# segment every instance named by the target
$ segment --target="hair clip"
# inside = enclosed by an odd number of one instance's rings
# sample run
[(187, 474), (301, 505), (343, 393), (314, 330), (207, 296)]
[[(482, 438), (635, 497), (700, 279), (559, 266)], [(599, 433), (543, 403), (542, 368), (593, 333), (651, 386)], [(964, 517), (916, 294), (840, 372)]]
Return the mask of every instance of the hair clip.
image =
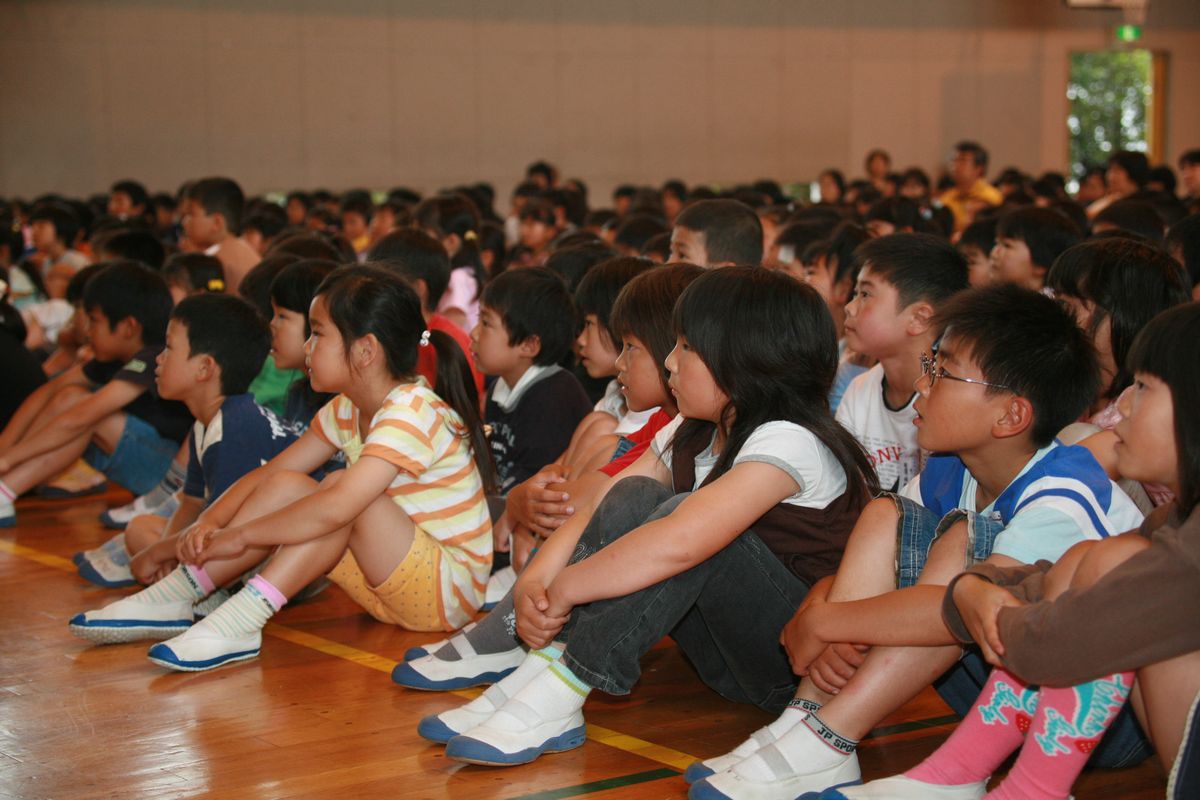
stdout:
[(476, 241), (478, 237), (477, 238), (477, 233), (473, 230), (468, 230), (463, 236), (464, 241)]
[(430, 345), (431, 331), (427, 329), (422, 332), (419, 344), (419, 346), (424, 347)]
[(211, 292), (223, 292), (226, 287), (224, 281), (218, 278), (212, 278), (207, 283), (207, 290)]

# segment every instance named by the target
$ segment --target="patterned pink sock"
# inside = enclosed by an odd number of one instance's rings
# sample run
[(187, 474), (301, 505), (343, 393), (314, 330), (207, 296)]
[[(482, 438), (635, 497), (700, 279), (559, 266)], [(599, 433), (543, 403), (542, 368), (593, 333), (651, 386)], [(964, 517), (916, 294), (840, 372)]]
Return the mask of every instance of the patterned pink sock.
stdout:
[(16, 494), (7, 484), (0, 480), (0, 500), (6, 500), (9, 502), (15, 502), (16, 498)]
[(1006, 670), (998, 668), (993, 671), (971, 710), (943, 745), (925, 760), (904, 774), (909, 778), (937, 785), (962, 785), (985, 780), (1022, 742), (1032, 723), (1038, 702), (1038, 693)]
[(997, 800), (1061, 800), (1069, 796), (1071, 787), (1094, 749), (1123, 706), (1132, 687), (1135, 674), (1125, 671), (1087, 683), (1065, 688), (1042, 687), (1033, 725), (1013, 768), (1000, 786), (986, 797)]

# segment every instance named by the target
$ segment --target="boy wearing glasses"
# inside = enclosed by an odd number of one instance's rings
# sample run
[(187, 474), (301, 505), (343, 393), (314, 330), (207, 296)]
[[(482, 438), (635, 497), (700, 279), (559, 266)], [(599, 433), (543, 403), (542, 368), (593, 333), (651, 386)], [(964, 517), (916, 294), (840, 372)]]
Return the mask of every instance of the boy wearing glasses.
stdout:
[[(1115, 535), (1139, 526), (1142, 515), (1084, 448), (1057, 445), (1054, 435), (1086, 409), (1100, 381), (1095, 353), (1067, 313), (1048, 297), (1009, 284), (966, 291), (947, 301), (930, 322), (930, 333), (939, 337), (939, 348), (923, 355), (915, 402), (917, 445), (934, 455), (899, 494), (886, 493), (867, 506), (853, 531), (837, 575), (817, 583), (781, 636), (795, 672), (803, 677), (793, 707), (733, 752), (692, 767), (693, 798), (793, 797), (861, 780), (855, 746), (873, 727), (935, 680), (942, 696), (960, 715), (973, 703), (989, 671), (976, 653), (965, 658), (941, 618), (941, 597), (949, 580), (968, 566), (984, 561), (1002, 566), (1057, 560), (1073, 543)], [(1091, 759), (1094, 766), (1134, 764), (1150, 752), (1128, 714), (1115, 723)]]
[(855, 256), (863, 264), (856, 281), (854, 298), (845, 306), (845, 331), (848, 348), (877, 360), (878, 364), (852, 381), (837, 409), (836, 419), (860, 441), (875, 467), (881, 488), (897, 493), (921, 470), (922, 456), (916, 443), (913, 404), (917, 396), (914, 386), (920, 374), (920, 355), (934, 344), (932, 320), (938, 308), (953, 295), (968, 287), (968, 268), (964, 257), (944, 239), (925, 234), (899, 233), (871, 240), (856, 248)]

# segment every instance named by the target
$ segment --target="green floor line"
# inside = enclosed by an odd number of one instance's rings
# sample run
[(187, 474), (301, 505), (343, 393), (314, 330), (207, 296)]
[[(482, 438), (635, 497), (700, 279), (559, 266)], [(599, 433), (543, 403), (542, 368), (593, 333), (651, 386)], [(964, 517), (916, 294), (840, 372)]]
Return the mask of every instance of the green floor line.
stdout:
[(680, 775), (678, 771), (671, 769), (661, 768), (654, 770), (567, 787), (539, 792), (518, 797), (512, 800), (558, 800), (633, 785), (655, 781)]
[(933, 728), (958, 722), (960, 718), (954, 715), (943, 716), (912, 721), (873, 729), (863, 739), (879, 738), (922, 729)]

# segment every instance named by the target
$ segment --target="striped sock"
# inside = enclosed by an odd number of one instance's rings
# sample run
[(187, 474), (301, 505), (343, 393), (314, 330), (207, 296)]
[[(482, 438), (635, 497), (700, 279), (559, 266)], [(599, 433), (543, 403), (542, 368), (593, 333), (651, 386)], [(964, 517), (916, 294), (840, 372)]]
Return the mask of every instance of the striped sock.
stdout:
[(172, 461), (166, 474), (157, 486), (147, 494), (143, 496), (144, 503), (151, 508), (163, 505), (183, 486), (186, 478), (186, 466)]
[(275, 587), (260, 574), (249, 580), (243, 589), (220, 606), (205, 618), (205, 622), (212, 625), (219, 633), (230, 638), (241, 638), (251, 635), (265, 627), (268, 620), (287, 602), (287, 598)]
[(181, 565), (162, 579), (135, 595), (140, 600), (154, 604), (160, 604), (184, 601), (199, 601), (215, 590), (214, 584), (202, 567), (191, 565)]
[(580, 680), (560, 659), (552, 663), (549, 668), (550, 673), (560, 680), (568, 687), (582, 698), (586, 698), (592, 689), (592, 687)]

